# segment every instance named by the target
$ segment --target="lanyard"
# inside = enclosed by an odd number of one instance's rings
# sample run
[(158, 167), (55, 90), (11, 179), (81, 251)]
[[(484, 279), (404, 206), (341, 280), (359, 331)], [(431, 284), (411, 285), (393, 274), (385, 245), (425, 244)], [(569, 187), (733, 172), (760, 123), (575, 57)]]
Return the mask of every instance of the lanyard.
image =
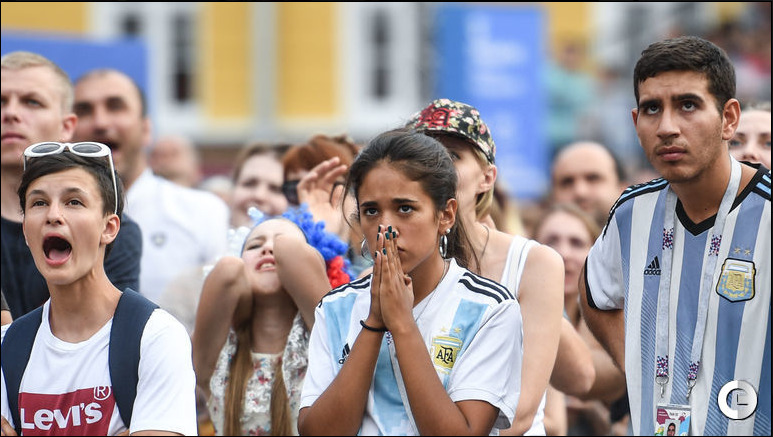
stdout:
[[(717, 261), (719, 257), (723, 228), (740, 184), (741, 174), (741, 164), (731, 157), (731, 173), (729, 182), (719, 207), (712, 230), (711, 238), (707, 242), (708, 249), (700, 285), (698, 311), (687, 377), (688, 386), (687, 393), (687, 400), (696, 381), (700, 365), (710, 292)], [(661, 274), (658, 295), (656, 339), (656, 382), (661, 386), (660, 397), (664, 396), (666, 385), (669, 379), (669, 360), (668, 356), (669, 330), (669, 310), (674, 239), (677, 218), (675, 213), (677, 197), (669, 185), (666, 195), (663, 232)]]

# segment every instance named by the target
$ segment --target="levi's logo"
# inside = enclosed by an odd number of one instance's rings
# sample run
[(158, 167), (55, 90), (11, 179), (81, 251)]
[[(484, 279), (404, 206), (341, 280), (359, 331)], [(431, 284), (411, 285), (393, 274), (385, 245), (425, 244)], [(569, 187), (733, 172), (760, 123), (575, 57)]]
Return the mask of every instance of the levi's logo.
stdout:
[(115, 407), (115, 401), (110, 387), (100, 386), (63, 394), (52, 394), (20, 393), (19, 398), (20, 421), (24, 435), (107, 435), (111, 417)]

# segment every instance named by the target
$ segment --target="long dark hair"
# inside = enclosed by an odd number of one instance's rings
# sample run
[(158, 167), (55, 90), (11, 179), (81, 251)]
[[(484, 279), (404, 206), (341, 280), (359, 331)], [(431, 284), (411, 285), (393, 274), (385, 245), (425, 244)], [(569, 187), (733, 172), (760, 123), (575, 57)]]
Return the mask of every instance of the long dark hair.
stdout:
[[(359, 205), (359, 189), (366, 175), (381, 162), (386, 162), (393, 166), (411, 180), (419, 182), (423, 190), (432, 199), (436, 212), (444, 210), (449, 199), (455, 199), (458, 180), (457, 172), (452, 160), (445, 147), (438, 141), (424, 134), (404, 128), (400, 128), (381, 133), (370, 141), (360, 152), (350, 168), (346, 182), (345, 195), (353, 195)], [(458, 264), (465, 267), (469, 265), (470, 243), (461, 216), (457, 214), (455, 223), (447, 237), (448, 241), (446, 257), (454, 257)], [(354, 214), (354, 220), (359, 221), (359, 208)]]

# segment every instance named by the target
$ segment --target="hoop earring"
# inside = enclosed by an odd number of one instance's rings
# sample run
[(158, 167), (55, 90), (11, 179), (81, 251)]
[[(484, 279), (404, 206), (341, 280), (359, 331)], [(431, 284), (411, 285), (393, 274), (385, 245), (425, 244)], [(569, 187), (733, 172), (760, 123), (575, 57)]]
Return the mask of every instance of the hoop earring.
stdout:
[(450, 229), (448, 229), (445, 234), (442, 235), (440, 240), (439, 249), (440, 254), (443, 259), (446, 259), (448, 250), (448, 242), (447, 235), (450, 231)]
[(370, 251), (368, 247), (367, 242), (365, 238), (363, 238), (361, 245), (361, 255), (362, 257), (370, 260), (373, 257), (370, 255)]

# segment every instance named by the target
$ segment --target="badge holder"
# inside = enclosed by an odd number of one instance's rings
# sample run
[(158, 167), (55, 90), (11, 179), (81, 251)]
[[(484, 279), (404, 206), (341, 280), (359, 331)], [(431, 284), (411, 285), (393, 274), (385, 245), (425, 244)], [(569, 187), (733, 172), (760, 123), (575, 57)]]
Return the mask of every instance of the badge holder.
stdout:
[(656, 412), (655, 425), (654, 427), (656, 436), (689, 436), (691, 414), (689, 405), (667, 404), (658, 404)]

